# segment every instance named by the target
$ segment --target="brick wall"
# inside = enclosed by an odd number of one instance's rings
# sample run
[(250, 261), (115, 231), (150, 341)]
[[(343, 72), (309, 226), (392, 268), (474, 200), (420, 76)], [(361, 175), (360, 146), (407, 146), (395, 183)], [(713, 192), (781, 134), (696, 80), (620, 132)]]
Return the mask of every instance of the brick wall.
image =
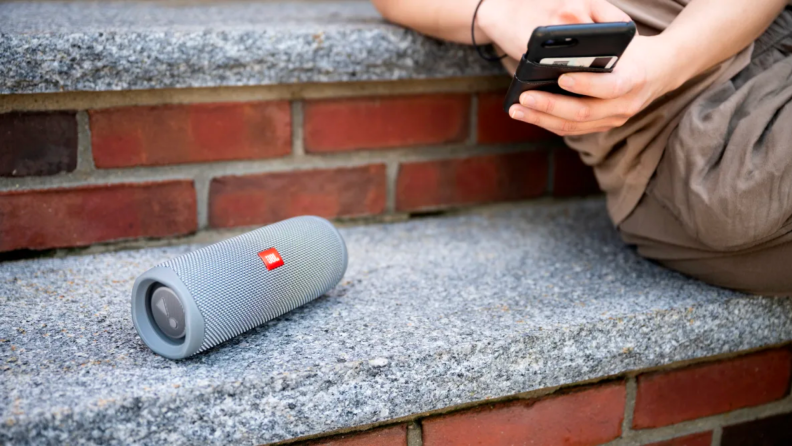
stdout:
[[(0, 251), (72, 247), (134, 239), (181, 237), (203, 230), (261, 225), (303, 213), (334, 218), (379, 218), (504, 201), (584, 195), (597, 192), (593, 174), (559, 139), (537, 128), (513, 122), (501, 110), (501, 80), (344, 84), (340, 85), (135, 92), (78, 93), (0, 97)], [(383, 427), (311, 440), (308, 444), (339, 445), (393, 445), (520, 444), (778, 445), (792, 444), (792, 399), (789, 395), (791, 350), (783, 348), (681, 367), (674, 365), (658, 370), (629, 373), (603, 382), (553, 389), (417, 416)]]
[(792, 397), (790, 393), (790, 377), (792, 370), (792, 349), (785, 347), (692, 364), (673, 364), (657, 370), (633, 372), (598, 383), (575, 385), (502, 399), (496, 402), (484, 402), (461, 409), (448, 408), (437, 414), (425, 414), (393, 425), (355, 432), (288, 444), (345, 446), (362, 445), (390, 446), (521, 445), (573, 445), (732, 446), (787, 446), (792, 444)]
[(319, 95), (292, 87), (262, 89), (225, 89), (181, 91), (62, 94), (5, 97), (0, 110), (0, 251), (75, 247), (121, 240), (178, 237), (209, 229), (262, 225), (300, 214), (313, 214), (331, 218), (375, 218), (552, 195), (573, 196), (598, 192), (592, 173), (555, 135), (510, 120), (501, 110), (500, 79), (484, 81), (324, 85)]

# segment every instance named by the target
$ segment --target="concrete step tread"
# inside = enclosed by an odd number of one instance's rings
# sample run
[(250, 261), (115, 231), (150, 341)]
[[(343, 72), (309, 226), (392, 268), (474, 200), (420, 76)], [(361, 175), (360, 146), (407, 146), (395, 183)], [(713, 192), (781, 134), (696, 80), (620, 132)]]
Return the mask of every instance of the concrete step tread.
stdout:
[(607, 218), (602, 200), (506, 206), (464, 215), (341, 229), (349, 247), (350, 265), (343, 282), (328, 295), (195, 358), (174, 362), (154, 355), (137, 337), (129, 316), (129, 292), (136, 276), (155, 264), (196, 247), (172, 247), (0, 264), (0, 442), (34, 438), (55, 442), (85, 440), (104, 444), (136, 442), (189, 443), (268, 442), (371, 423), (431, 410), (690, 359), (769, 345), (792, 339), (792, 300), (750, 296), (710, 287), (668, 271), (642, 259), (622, 244)]
[(284, 84), (313, 82), (372, 81), (490, 75), (504, 73), (500, 65), (482, 61), (470, 47), (440, 42), (384, 22), (371, 4), (363, 1), (313, 2), (131, 2), (57, 2), (24, 1), (0, 4), (0, 94), (57, 92), (62, 91), (97, 91)]

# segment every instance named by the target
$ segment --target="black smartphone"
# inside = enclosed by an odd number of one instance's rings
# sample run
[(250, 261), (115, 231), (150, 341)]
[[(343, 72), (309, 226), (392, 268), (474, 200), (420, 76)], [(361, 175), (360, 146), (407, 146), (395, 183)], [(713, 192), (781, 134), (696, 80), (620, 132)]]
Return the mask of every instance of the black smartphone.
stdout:
[(520, 94), (525, 91), (535, 89), (570, 95), (570, 93), (558, 87), (557, 80), (562, 74), (572, 72), (611, 72), (636, 33), (636, 28), (634, 22), (615, 22), (611, 23), (581, 24), (537, 27), (529, 40), (526, 54), (522, 57), (504, 101), (504, 109), (507, 113), (512, 104), (518, 103)]

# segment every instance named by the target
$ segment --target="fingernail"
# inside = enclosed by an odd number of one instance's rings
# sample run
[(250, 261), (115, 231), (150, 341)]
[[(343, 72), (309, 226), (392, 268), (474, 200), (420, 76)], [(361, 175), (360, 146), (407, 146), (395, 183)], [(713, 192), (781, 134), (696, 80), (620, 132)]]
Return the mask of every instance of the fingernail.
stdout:
[(559, 85), (563, 87), (570, 87), (574, 86), (575, 82), (573, 78), (569, 76), (564, 75), (559, 78)]
[(523, 112), (518, 110), (513, 110), (512, 113), (511, 117), (514, 119), (522, 119), (524, 118), (524, 114)]
[(533, 108), (536, 103), (536, 99), (532, 96), (534, 95), (527, 94), (523, 96), (523, 105), (527, 107)]

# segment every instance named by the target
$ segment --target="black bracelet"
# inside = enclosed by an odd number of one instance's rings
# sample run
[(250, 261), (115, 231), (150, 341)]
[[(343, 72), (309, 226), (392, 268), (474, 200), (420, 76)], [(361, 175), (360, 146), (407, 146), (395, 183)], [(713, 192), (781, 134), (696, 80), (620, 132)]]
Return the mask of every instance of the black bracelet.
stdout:
[(507, 56), (507, 53), (500, 56), (496, 54), (492, 56), (484, 54), (480, 46), (476, 44), (475, 37), (475, 23), (478, 11), (480, 7), (484, 0), (479, 0), (479, 1), (474, 11), (473, 17), (471, 23), (471, 40), (472, 44), (475, 48), (479, 56), (483, 59), (490, 62), (497, 62), (501, 60)]

